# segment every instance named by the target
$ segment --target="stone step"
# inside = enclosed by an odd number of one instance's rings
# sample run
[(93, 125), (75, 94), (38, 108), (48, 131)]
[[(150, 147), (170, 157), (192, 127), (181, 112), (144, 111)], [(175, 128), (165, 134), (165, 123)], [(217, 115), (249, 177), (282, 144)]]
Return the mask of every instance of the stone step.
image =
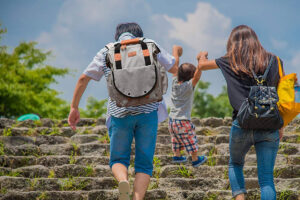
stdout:
[[(159, 177), (164, 178), (180, 178), (178, 177), (185, 178), (213, 178), (228, 179), (228, 166), (206, 166), (204, 165), (197, 168), (194, 168), (190, 166), (180, 165), (168, 165), (161, 168)], [(274, 177), (277, 178), (300, 178), (300, 165), (281, 165), (279, 166), (275, 166), (274, 173)], [(246, 178), (257, 177), (257, 167), (255, 166), (245, 166), (243, 172), (244, 170), (244, 175)]]
[(94, 166), (90, 165), (83, 165), (67, 164), (65, 165), (57, 166), (49, 168), (42, 165), (36, 165), (24, 167), (16, 168), (18, 169), (4, 168), (0, 168), (0, 174), (5, 175), (9, 175), (21, 177), (34, 178), (50, 177), (53, 178), (66, 178), (71, 176), (74, 177), (111, 177), (112, 175), (111, 171), (108, 165), (98, 165)]
[[(46, 191), (42, 192), (38, 191), (24, 192), (7, 191), (7, 194), (2, 194), (2, 200), (38, 200), (36, 199), (43, 200), (49, 199), (54, 200), (103, 200), (118, 200), (118, 190), (93, 190), (91, 191)], [(145, 196), (145, 200), (163, 199), (182, 200), (186, 199), (193, 200), (211, 200), (209, 199), (218, 200), (232, 200), (231, 193), (229, 190), (210, 190), (206, 192), (202, 191), (191, 191), (187, 190), (175, 191), (160, 190), (156, 189), (154, 190), (148, 190)], [(285, 190), (281, 191), (277, 191), (277, 195), (279, 199), (288, 200), (297, 200), (300, 196), (298, 192), (293, 190)], [(260, 195), (258, 190), (248, 190), (247, 197), (249, 199), (260, 199)]]
[[(4, 145), (3, 149), (4, 155), (27, 156), (63, 155), (102, 155), (104, 156), (109, 155), (109, 144), (104, 144), (97, 142), (91, 142), (93, 143), (78, 144), (74, 143), (58, 144), (51, 145), (43, 144), (39, 146), (32, 144), (25, 144), (16, 146)], [(207, 143), (199, 146), (199, 154), (210, 155), (229, 155), (229, 145), (226, 143), (219, 144)], [(286, 155), (300, 155), (300, 144), (290, 143), (285, 143), (281, 142), (278, 153)], [(156, 155), (172, 155), (171, 144), (166, 145), (157, 143), (156, 148)], [(255, 154), (255, 148), (252, 146), (249, 151), (249, 154)], [(134, 148), (132, 148), (131, 154), (134, 155)]]
[[(36, 165), (42, 165), (46, 167), (51, 167), (64, 165), (68, 164), (89, 165), (109, 165), (109, 156), (71, 156), (61, 155), (63, 156), (55, 155), (51, 155), (49, 156), (43, 156), (39, 157), (31, 156), (0, 156), (0, 167), (7, 167), (15, 169), (16, 168), (29, 166)], [(294, 165), (300, 165), (300, 155), (288, 155), (278, 154), (276, 160), (276, 165), (287, 165), (285, 164)], [(229, 159), (229, 155), (214, 155), (208, 157), (208, 161), (203, 165), (215, 166), (224, 165), (228, 165)], [(156, 155), (155, 159), (159, 166), (172, 165), (172, 155)], [(256, 154), (247, 154), (245, 160), (245, 166), (257, 166), (256, 158)], [(187, 166), (191, 166), (191, 159), (192, 158), (188, 157), (188, 162), (184, 164)], [(134, 156), (132, 156), (130, 160), (134, 160)]]
[[(10, 190), (27, 192), (25, 191), (78, 191), (83, 190), (81, 191), (103, 190), (101, 189), (109, 190), (117, 188), (117, 182), (112, 178), (85, 177), (55, 178), (33, 178), (35, 179), (16, 177), (9, 177), (5, 176), (0, 178), (0, 189), (9, 191)], [(206, 192), (212, 189), (217, 190), (230, 190), (230, 185), (228, 178), (227, 180), (216, 178), (211, 178), (207, 179), (203, 178), (197, 178), (193, 179), (185, 178), (165, 178), (153, 179), (152, 177), (149, 189), (164, 189), (168, 191), (178, 191), (183, 190), (198, 191), (204, 191)], [(299, 191), (300, 189), (300, 178), (286, 179), (279, 178), (275, 178), (274, 181), (275, 185), (278, 190), (285, 190), (289, 189)], [(258, 189), (259, 187), (257, 178), (245, 178), (246, 188), (249, 189)], [(130, 182), (134, 182), (132, 178)]]
[[(202, 178), (197, 178), (193, 179), (185, 178), (160, 178), (159, 180), (159, 184), (158, 188), (168, 188), (169, 191), (188, 190), (194, 191), (197, 190), (208, 191), (213, 188), (213, 189), (222, 190), (229, 190), (230, 188), (229, 180), (227, 179), (209, 178), (210, 179)], [(275, 178), (274, 180), (275, 186), (277, 189), (282, 190), (290, 189), (298, 191), (300, 190), (300, 178), (285, 179), (281, 178)], [(258, 189), (259, 187), (257, 178), (245, 178), (245, 181), (246, 189)]]
[[(22, 167), (15, 169), (0, 167), (0, 176), (14, 176), (30, 178), (44, 178), (48, 177), (55, 178), (80, 177), (112, 177), (111, 171), (108, 165), (91, 165), (68, 164), (59, 166), (51, 167), (46, 167), (41, 165), (37, 165)], [(192, 166), (180, 165), (168, 165), (161, 167), (156, 165), (154, 171), (157, 176), (163, 178), (179, 178), (177, 177), (186, 178), (219, 178), (228, 179), (228, 166), (210, 166), (204, 165), (197, 168), (193, 168)], [(276, 165), (274, 171), (274, 178), (300, 178), (300, 165)], [(244, 175), (246, 178), (257, 177), (257, 166), (244, 166)], [(129, 169), (129, 174), (134, 175), (134, 171), (131, 166)]]

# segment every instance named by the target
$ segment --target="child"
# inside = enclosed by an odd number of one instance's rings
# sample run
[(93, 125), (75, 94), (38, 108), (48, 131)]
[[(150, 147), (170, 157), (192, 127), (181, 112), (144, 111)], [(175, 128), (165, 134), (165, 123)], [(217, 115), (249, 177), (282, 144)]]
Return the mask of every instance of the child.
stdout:
[[(201, 69), (197, 68), (192, 64), (188, 63), (182, 63), (178, 68), (179, 62), (179, 58), (182, 54), (182, 48), (179, 46), (173, 46), (173, 55), (175, 58), (175, 65), (177, 68), (176, 72), (173, 73), (172, 90), (171, 95), (171, 108), (169, 116), (169, 131), (172, 137), (172, 147), (174, 154), (173, 163), (183, 163), (187, 161), (186, 157), (181, 155), (180, 151), (185, 148), (188, 153), (192, 155), (192, 166), (197, 167), (204, 163), (208, 158), (205, 156), (197, 156), (198, 149), (197, 138), (195, 132), (195, 128), (191, 121), (191, 112), (193, 100), (194, 87), (195, 87), (201, 76)], [(199, 59), (206, 59), (206, 55), (204, 51)]]

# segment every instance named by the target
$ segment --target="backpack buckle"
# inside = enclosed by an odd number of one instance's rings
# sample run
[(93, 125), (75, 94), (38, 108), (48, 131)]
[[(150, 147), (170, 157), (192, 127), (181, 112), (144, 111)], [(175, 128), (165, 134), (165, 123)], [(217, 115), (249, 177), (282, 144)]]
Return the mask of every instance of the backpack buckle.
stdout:
[(264, 85), (262, 84), (266, 81), (263, 79), (256, 78), (258, 79), (254, 79), (256, 80), (258, 85)]

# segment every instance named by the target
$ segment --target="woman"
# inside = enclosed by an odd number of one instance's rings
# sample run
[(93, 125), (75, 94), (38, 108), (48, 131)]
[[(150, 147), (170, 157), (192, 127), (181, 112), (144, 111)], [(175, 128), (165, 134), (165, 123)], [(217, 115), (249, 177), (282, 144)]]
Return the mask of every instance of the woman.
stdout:
[(255, 85), (255, 81), (251, 72), (252, 68), (258, 76), (263, 74), (269, 64), (272, 64), (267, 77), (267, 85), (277, 87), (279, 81), (278, 66), (277, 59), (270, 63), (270, 58), (275, 56), (263, 48), (255, 32), (249, 27), (245, 25), (240, 25), (233, 29), (229, 37), (227, 44), (227, 53), (223, 57), (213, 60), (199, 60), (200, 55), (196, 58), (200, 61), (198, 64), (201, 70), (210, 70), (220, 68), (226, 80), (228, 88), (228, 96), (233, 109), (233, 121), (230, 135), (229, 148), (230, 152), (229, 171), (229, 179), (231, 186), (233, 196), (237, 200), (245, 200), (244, 194), (246, 193), (243, 171), (245, 156), (253, 144), (255, 147), (257, 158), (258, 178), (261, 191), (261, 199), (266, 200), (276, 200), (276, 193), (274, 185), (273, 171), (276, 157), (279, 146), (279, 141), (283, 134), (282, 130), (271, 131), (251, 130), (245, 130), (240, 127), (236, 118), (240, 107), (244, 99), (248, 97), (250, 90), (250, 86)]

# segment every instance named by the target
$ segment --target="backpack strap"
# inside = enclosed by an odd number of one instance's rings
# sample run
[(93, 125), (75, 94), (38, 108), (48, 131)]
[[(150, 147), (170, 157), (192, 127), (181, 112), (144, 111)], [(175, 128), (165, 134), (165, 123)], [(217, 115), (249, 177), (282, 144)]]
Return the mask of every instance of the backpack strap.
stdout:
[(277, 55), (278, 66), (279, 70), (279, 75), (281, 79), (283, 75), (283, 71), (280, 59)]
[(143, 40), (145, 39), (143, 38), (135, 38), (133, 39), (120, 41), (122, 42), (118, 43), (117, 43), (113, 46), (115, 47), (114, 52), (114, 56), (116, 67), (116, 69), (122, 69), (121, 56), (121, 50), (126, 48), (126, 45), (135, 44), (140, 44), (142, 48), (143, 56), (144, 54), (145, 63), (146, 67), (147, 65), (151, 65), (150, 53), (147, 45)]
[(273, 56), (271, 56), (268, 66), (265, 71), (262, 77), (257, 77), (257, 76), (252, 68), (251, 71), (255, 80), (256, 80), (258, 86), (259, 85), (263, 85), (263, 84), (266, 80), (268, 74), (272, 65), (273, 61)]

